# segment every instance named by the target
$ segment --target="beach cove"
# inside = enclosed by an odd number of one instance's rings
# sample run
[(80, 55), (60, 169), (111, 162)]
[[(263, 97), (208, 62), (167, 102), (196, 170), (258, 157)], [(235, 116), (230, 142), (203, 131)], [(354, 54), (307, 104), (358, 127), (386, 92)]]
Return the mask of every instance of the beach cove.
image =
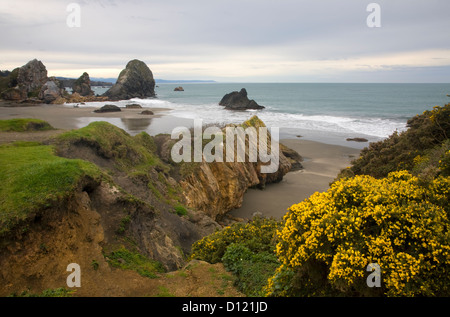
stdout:
[[(230, 217), (241, 219), (251, 219), (256, 215), (281, 219), (291, 205), (300, 202), (316, 192), (326, 191), (341, 169), (349, 166), (351, 161), (359, 156), (360, 150), (354, 147), (349, 147), (296, 138), (279, 140), (283, 144), (299, 153), (303, 158), (303, 169), (287, 173), (281, 182), (266, 185), (265, 189), (249, 189), (245, 195), (242, 206), (229, 212)], [(0, 116), (1, 120), (19, 118), (31, 118), (45, 120), (58, 130), (40, 132), (20, 133), (9, 132), (0, 134), (0, 144), (18, 141), (40, 141), (64, 131), (81, 128), (95, 121), (106, 121), (115, 125), (133, 135), (145, 131), (153, 136), (162, 133), (170, 133), (175, 127), (192, 125), (192, 119), (176, 117), (169, 114), (167, 108), (144, 108), (152, 111), (155, 115), (141, 115), (142, 109), (127, 109), (123, 107), (121, 112), (101, 113), (95, 113), (94, 110), (99, 108), (102, 103), (88, 103), (81, 107), (74, 107), (70, 105), (36, 105), (19, 107), (4, 103), (0, 110)]]

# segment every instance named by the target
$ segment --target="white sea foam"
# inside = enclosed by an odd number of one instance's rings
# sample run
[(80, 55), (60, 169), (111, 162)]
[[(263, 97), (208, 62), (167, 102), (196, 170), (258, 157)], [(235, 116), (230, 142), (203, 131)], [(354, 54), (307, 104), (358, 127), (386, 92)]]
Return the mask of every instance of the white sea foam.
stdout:
[(101, 107), (107, 104), (113, 104), (124, 108), (127, 104), (136, 103), (140, 104), (144, 108), (167, 108), (166, 113), (177, 117), (191, 119), (202, 119), (205, 124), (211, 124), (224, 125), (230, 123), (238, 123), (247, 120), (252, 116), (256, 114), (269, 127), (274, 127), (293, 130), (297, 129), (328, 133), (339, 133), (351, 136), (372, 136), (378, 138), (386, 138), (395, 131), (401, 131), (405, 130), (405, 122), (398, 120), (364, 117), (350, 117), (326, 115), (309, 115), (290, 113), (275, 111), (269, 108), (261, 111), (252, 110), (242, 111), (233, 111), (227, 110), (216, 103), (210, 104), (189, 104), (172, 102), (155, 98), (145, 99), (133, 98), (135, 99), (112, 102), (92, 102), (84, 104), (65, 104), (69, 107), (76, 105), (79, 107)]

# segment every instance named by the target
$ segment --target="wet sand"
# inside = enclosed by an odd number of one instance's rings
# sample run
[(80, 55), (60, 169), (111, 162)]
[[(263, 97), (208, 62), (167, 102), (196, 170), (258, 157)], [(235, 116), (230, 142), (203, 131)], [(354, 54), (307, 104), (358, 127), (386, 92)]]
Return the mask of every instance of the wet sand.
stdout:
[[(7, 103), (0, 104), (0, 105), (0, 119), (27, 118), (41, 119), (46, 121), (51, 124), (54, 128), (66, 130), (80, 128), (86, 118), (92, 118), (93, 121), (96, 118), (105, 118), (114, 119), (114, 118), (131, 120), (136, 119), (148, 119), (160, 117), (162, 112), (169, 109), (155, 108), (131, 109), (123, 109), (119, 112), (101, 113), (92, 112), (100, 107), (82, 107), (76, 108), (64, 105), (45, 105), (47, 104), (16, 107), (9, 107)], [(144, 110), (149, 110), (153, 111), (154, 115), (145, 115), (139, 114)]]
[(304, 170), (289, 172), (280, 183), (267, 185), (264, 190), (253, 189), (249, 189), (245, 195), (243, 204), (241, 208), (231, 211), (229, 215), (240, 218), (251, 219), (256, 211), (266, 217), (273, 217), (280, 220), (285, 214), (289, 207), (304, 200), (316, 192), (321, 192), (325, 191), (329, 188), (329, 184), (335, 179), (340, 170), (350, 165), (351, 161), (359, 156), (360, 150), (354, 148), (335, 145), (331, 145), (312, 141), (296, 139), (280, 140), (280, 142), (298, 152), (304, 159), (303, 166)]

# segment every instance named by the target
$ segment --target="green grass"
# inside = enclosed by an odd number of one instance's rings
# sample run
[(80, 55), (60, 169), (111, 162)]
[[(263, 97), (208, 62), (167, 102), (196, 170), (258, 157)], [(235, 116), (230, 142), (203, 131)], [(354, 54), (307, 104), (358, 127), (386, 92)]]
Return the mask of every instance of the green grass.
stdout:
[(69, 196), (84, 176), (88, 175), (94, 178), (100, 177), (101, 173), (93, 164), (80, 160), (71, 160), (55, 156), (51, 146), (38, 145), (34, 143), (20, 143), (0, 146), (0, 235), (8, 232), (20, 222), (26, 219), (28, 215), (45, 207), (49, 207), (57, 201)]
[(94, 122), (80, 129), (69, 131), (57, 136), (58, 147), (71, 144), (82, 143), (97, 149), (98, 154), (108, 159), (113, 159), (117, 168), (129, 173), (143, 171), (148, 171), (149, 166), (162, 165), (158, 157), (154, 152), (156, 148), (152, 137), (145, 133), (141, 133), (133, 137), (123, 130), (107, 122)]
[(133, 270), (142, 276), (152, 278), (156, 278), (158, 273), (165, 272), (162, 266), (159, 262), (152, 260), (137, 252), (129, 250), (123, 247), (106, 255), (108, 261), (112, 266), (127, 270)]
[(41, 131), (45, 131), (54, 129), (50, 124), (45, 121), (38, 119), (11, 119), (7, 120), (0, 120), (0, 132), (20, 132)]

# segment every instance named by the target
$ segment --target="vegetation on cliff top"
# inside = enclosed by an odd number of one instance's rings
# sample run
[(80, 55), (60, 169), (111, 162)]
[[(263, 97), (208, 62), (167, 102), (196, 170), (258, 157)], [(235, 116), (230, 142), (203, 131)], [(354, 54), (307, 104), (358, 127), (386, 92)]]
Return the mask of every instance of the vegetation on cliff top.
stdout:
[(98, 168), (94, 165), (85, 161), (65, 159), (54, 155), (54, 147), (46, 146), (35, 143), (17, 143), (0, 146), (0, 234), (6, 233), (30, 215), (69, 196), (79, 184), (84, 177), (98, 178), (101, 174)]
[(18, 119), (0, 120), (0, 132), (20, 132), (43, 131), (52, 130), (54, 129), (50, 124), (43, 120), (37, 119), (29, 119), (31, 118), (24, 119), (20, 118)]
[(361, 151), (360, 158), (352, 162), (352, 166), (341, 173), (340, 177), (359, 175), (370, 175), (377, 178), (386, 177), (390, 172), (402, 170), (412, 171), (414, 175), (427, 174), (433, 177), (439, 171), (450, 175), (450, 171), (438, 166), (440, 161), (445, 160), (446, 153), (450, 150), (450, 142), (448, 141), (450, 136), (450, 103), (442, 107), (436, 106), (431, 110), (424, 111), (423, 113), (414, 117), (407, 121), (408, 129), (401, 133), (395, 133), (385, 140), (370, 144), (369, 146)]

